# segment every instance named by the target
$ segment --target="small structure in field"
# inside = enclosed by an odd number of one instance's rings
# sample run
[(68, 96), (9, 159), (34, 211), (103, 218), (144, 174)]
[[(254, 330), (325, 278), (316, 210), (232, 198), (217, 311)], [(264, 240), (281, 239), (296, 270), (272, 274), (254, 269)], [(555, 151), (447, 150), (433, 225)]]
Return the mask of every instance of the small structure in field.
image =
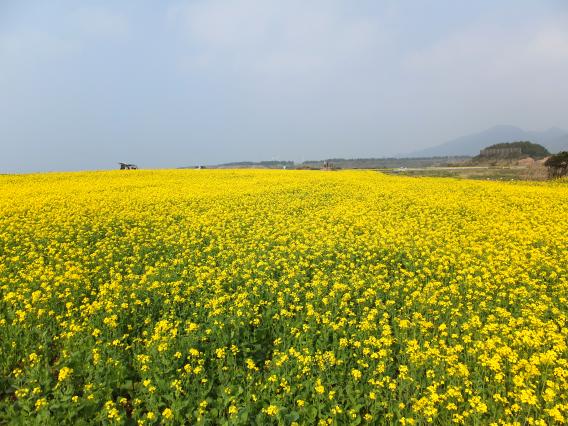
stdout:
[(325, 160), (322, 167), (321, 168), (322, 171), (330, 171), (334, 170), (333, 164), (328, 160)]
[(138, 166), (134, 164), (131, 164), (119, 162), (118, 164), (120, 165), (120, 170), (134, 170), (138, 169)]

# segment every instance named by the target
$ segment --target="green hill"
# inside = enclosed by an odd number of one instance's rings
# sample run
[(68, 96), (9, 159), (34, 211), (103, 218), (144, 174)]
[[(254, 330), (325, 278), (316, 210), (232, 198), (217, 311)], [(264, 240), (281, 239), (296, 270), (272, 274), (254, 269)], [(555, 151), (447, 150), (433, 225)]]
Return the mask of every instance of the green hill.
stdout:
[(479, 155), (475, 159), (518, 159), (528, 157), (539, 159), (546, 157), (550, 155), (549, 151), (542, 145), (533, 143), (529, 141), (519, 141), (515, 142), (501, 143), (491, 145), (481, 150)]

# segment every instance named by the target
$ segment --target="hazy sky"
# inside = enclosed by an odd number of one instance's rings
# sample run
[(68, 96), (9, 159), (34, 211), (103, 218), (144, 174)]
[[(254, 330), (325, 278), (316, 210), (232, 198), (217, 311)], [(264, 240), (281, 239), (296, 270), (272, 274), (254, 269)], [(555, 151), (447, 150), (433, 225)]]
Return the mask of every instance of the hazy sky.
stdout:
[(116, 161), (136, 162), (142, 167), (169, 167), (246, 160), (297, 160), (336, 157), (382, 157), (412, 151), (499, 124), (513, 124), (532, 131), (557, 126), (568, 129), (568, 0), (462, 0), (410, 1), (350, 0), (120, 1), (0, 0), (0, 172), (116, 168)]

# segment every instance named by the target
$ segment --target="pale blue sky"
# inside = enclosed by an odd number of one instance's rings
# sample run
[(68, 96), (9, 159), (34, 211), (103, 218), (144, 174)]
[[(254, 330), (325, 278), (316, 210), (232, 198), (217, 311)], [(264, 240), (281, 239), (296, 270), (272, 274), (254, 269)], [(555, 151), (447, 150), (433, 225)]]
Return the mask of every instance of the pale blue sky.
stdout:
[(555, 126), (568, 129), (568, 2), (564, 0), (391, 1), (271, 0), (217, 1), (50, 1), (0, 0), (0, 172), (115, 168), (117, 161), (134, 162), (145, 168), (166, 167), (248, 160), (295, 160), (337, 157), (381, 157), (412, 151), (499, 124), (513, 124), (532, 131)]

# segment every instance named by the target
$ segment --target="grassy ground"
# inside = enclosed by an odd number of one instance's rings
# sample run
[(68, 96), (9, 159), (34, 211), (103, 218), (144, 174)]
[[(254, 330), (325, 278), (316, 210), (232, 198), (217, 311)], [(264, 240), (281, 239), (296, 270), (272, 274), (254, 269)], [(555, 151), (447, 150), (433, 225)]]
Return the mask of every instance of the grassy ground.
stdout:
[(420, 177), (447, 177), (469, 179), (502, 181), (519, 180), (543, 180), (546, 176), (545, 171), (524, 167), (430, 167), (428, 168), (387, 169), (381, 171), (387, 174)]

